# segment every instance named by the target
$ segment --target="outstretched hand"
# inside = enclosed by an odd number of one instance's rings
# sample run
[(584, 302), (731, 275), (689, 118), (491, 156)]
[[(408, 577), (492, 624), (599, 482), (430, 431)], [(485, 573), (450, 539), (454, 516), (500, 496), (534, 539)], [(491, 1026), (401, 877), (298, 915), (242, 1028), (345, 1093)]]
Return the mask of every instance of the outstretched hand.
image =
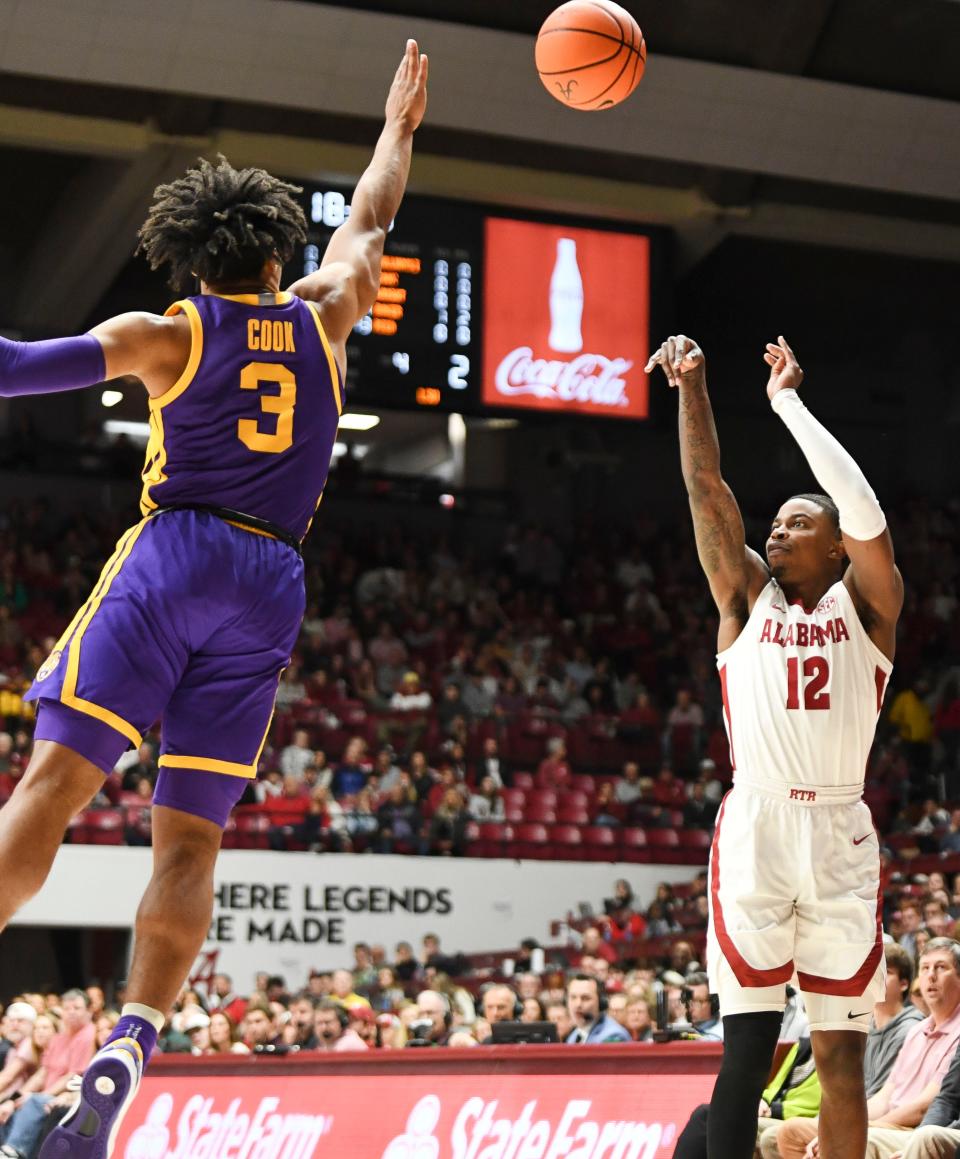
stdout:
[(767, 394), (770, 401), (781, 389), (798, 389), (803, 380), (803, 371), (799, 366), (795, 355), (783, 336), (779, 335), (777, 343), (767, 343), (764, 360), (770, 368), (770, 374), (767, 385)]
[(651, 356), (644, 370), (649, 374), (657, 364), (661, 366), (671, 388), (678, 387), (685, 376), (702, 373), (702, 368), (705, 361), (704, 355), (696, 341), (683, 335), (676, 335), (669, 338), (663, 343), (658, 351)]
[(386, 119), (388, 123), (395, 123), (411, 133), (417, 129), (423, 118), (427, 103), (428, 58), (426, 54), (421, 54), (417, 42), (411, 39), (407, 41), (405, 52), (393, 80), (386, 103)]

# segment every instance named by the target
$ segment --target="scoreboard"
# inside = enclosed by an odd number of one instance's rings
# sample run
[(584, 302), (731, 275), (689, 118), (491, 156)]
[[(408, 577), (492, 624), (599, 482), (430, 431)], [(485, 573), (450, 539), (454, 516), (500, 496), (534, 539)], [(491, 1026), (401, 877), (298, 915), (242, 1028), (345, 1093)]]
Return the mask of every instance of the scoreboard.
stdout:
[[(377, 299), (368, 315), (360, 320), (348, 344), (347, 403), (353, 410), (364, 406), (448, 411), (473, 415), (516, 414), (518, 410), (642, 419), (648, 416), (647, 381), (643, 371), (649, 348), (652, 273), (661, 258), (661, 239), (654, 230), (490, 211), (473, 204), (408, 194), (387, 236)], [(342, 186), (307, 188), (301, 196), (308, 220), (308, 238), (291, 263), (297, 277), (317, 270), (331, 235), (349, 216), (352, 190)]]

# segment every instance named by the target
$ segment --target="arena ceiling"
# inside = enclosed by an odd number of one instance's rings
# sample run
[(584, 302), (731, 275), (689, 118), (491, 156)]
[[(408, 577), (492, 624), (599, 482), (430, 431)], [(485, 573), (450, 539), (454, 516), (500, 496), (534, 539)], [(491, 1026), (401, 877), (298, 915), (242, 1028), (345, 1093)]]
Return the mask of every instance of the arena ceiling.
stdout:
[(295, 178), (356, 175), (375, 140), (390, 66), (405, 35), (416, 35), (432, 53), (431, 115), (420, 135), (412, 187), (438, 193), (661, 222), (677, 229), (682, 265), (690, 268), (728, 236), (742, 234), (960, 261), (960, 2), (947, 0), (626, 0), (644, 28), (650, 51), (647, 78), (627, 107), (600, 115), (570, 114), (543, 97), (532, 71), (532, 38), (554, 0), (362, 0), (348, 4), (285, 0), (99, 0), (95, 8), (70, 0), (0, 0), (0, 160), (8, 177), (0, 189), (0, 255), (9, 274), (0, 288), (0, 326), (9, 332), (62, 332), (134, 302), (151, 306), (158, 287), (130, 257), (135, 230), (155, 185), (183, 169), (197, 154), (223, 149), (236, 162), (258, 163)]

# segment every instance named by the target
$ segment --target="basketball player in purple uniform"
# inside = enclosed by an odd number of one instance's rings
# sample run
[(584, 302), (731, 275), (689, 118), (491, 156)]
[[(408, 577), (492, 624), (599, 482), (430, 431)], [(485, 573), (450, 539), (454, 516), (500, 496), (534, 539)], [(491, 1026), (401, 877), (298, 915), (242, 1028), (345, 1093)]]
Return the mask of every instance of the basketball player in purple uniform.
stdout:
[(38, 701), (35, 751), (29, 768), (0, 817), (0, 928), (42, 886), (71, 817), (90, 802), (123, 751), (162, 717), (163, 735), (153, 821), (154, 872), (138, 910), (127, 1002), (115, 1032), (85, 1072), (80, 1103), (46, 1141), (42, 1156), (106, 1159), (168, 1012), (205, 938), (212, 912), (214, 866), (228, 814), (255, 773), (271, 720), (278, 680), (295, 644), (304, 609), (304, 572), (300, 549), (325, 485), (342, 406), (347, 337), (375, 300), (386, 232), (400, 205), (409, 172), (413, 136), (426, 108), (427, 59), (410, 40), (387, 98), (385, 128), (353, 197), (351, 217), (334, 233), (319, 270), (280, 292), (281, 268), (306, 235), (304, 216), (287, 185), (263, 171), (204, 163), (158, 191), (140, 239), (152, 268), (168, 266), (177, 292), (201, 291), (172, 305), (163, 317), (134, 312), (113, 318), (81, 337), (33, 343), (0, 342), (0, 394), (7, 396), (75, 389), (124, 375), (140, 377), (150, 397), (150, 435), (143, 477), (142, 520), (123, 535), (93, 590), (38, 673), (28, 697)]

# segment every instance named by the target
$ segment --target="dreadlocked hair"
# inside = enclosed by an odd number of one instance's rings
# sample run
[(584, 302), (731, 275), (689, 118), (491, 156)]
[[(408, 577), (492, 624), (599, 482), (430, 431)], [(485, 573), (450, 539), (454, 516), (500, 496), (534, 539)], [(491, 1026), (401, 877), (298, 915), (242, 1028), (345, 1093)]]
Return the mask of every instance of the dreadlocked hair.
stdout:
[(142, 251), (153, 270), (169, 265), (169, 283), (176, 293), (187, 294), (193, 289), (195, 276), (212, 285), (257, 277), (266, 261), (276, 256), (283, 264), (291, 259), (296, 245), (306, 240), (306, 217), (293, 195), (302, 191), (299, 187), (287, 183), (258, 168), (234, 169), (223, 155), (218, 155), (216, 166), (203, 158), (181, 178), (157, 188), (148, 216), (140, 231), (138, 253)]

